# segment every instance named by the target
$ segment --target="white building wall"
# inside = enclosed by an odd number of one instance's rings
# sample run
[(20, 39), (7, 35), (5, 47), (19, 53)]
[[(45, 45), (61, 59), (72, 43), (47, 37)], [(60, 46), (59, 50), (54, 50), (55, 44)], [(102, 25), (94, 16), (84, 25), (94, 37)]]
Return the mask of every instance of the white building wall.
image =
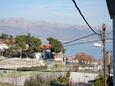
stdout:
[(0, 46), (0, 50), (8, 49), (8, 45), (1, 43)]
[(35, 53), (35, 57), (37, 61), (40, 60), (41, 56), (42, 58), (42, 55), (39, 51), (39, 53)]
[(54, 60), (57, 61), (63, 61), (63, 53), (55, 53), (54, 56)]

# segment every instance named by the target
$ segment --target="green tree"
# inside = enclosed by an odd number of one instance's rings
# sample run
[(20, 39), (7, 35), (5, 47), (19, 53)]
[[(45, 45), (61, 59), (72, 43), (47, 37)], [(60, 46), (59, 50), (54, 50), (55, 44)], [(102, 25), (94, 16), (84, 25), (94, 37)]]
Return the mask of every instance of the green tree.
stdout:
[(33, 51), (39, 50), (39, 47), (38, 46), (42, 44), (41, 39), (35, 37), (30, 35), (30, 34), (29, 32), (26, 38), (26, 42), (29, 46), (30, 51), (31, 50), (35, 50)]
[(8, 34), (2, 33), (1, 38), (4, 39), (8, 39)]
[(42, 44), (41, 40), (40, 39), (30, 35), (29, 33), (28, 35), (24, 35), (16, 36), (16, 40), (18, 47), (23, 48), (21, 49), (26, 49), (26, 44), (30, 45), (29, 46), (29, 50), (36, 50), (40, 47), (37, 47)]
[(22, 49), (26, 49), (26, 35), (18, 35), (20, 36), (16, 36), (15, 40), (16, 39), (17, 46), (15, 47), (18, 47)]
[(51, 45), (52, 47), (52, 52), (61, 53), (59, 52), (64, 52), (64, 48), (61, 42), (58, 40), (51, 37), (49, 38), (47, 38), (47, 39)]

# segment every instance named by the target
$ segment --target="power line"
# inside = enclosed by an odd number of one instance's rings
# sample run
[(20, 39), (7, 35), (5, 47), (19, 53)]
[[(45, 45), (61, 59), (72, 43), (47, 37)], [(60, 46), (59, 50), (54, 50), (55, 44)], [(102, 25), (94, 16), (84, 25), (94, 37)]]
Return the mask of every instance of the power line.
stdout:
[(91, 33), (93, 34), (90, 34), (86, 36), (81, 37), (70, 41), (63, 43), (59, 45), (55, 45), (54, 47), (57, 47), (63, 45), (69, 44), (73, 42), (81, 40), (92, 36), (96, 34), (95, 33)]
[(65, 47), (76, 46), (77, 45), (86, 44), (96, 42), (101, 40), (94, 40), (92, 41), (82, 42), (80, 43), (68, 45), (63, 46)]
[(82, 13), (80, 9), (77, 5), (75, 1), (76, 0), (72, 0), (76, 8), (85, 22), (87, 25), (91, 30), (93, 32), (98, 35), (101, 35), (95, 31), (90, 25)]
[(113, 40), (113, 38), (106, 38), (106, 40)]
[(95, 33), (91, 33), (93, 34), (90, 34), (86, 36), (81, 37), (70, 41), (63, 43), (61, 44), (63, 45), (71, 43), (75, 41), (76, 41), (87, 38), (92, 36), (96, 34)]
[(111, 31), (106, 34), (108, 35), (114, 32), (112, 31), (114, 30)]
[(74, 39), (70, 41), (62, 43), (58, 45), (52, 46), (54, 47), (58, 47), (64, 45), (69, 44), (73, 42), (81, 40), (92, 36), (96, 34), (95, 33), (91, 33), (93, 34), (90, 34), (86, 36), (80, 37), (81, 38)]
[[(91, 43), (99, 41), (102, 41), (100, 40), (93, 40), (91, 41), (81, 42), (76, 44), (66, 45), (64, 47), (74, 46), (84, 44)], [(111, 38), (106, 38), (106, 40), (114, 40)]]

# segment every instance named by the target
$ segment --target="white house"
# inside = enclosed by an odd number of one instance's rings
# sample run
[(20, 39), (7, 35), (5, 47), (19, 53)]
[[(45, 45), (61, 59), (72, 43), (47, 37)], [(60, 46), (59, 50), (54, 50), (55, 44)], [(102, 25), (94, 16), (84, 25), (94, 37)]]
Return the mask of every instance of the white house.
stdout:
[(7, 44), (5, 44), (3, 40), (0, 39), (0, 51), (4, 51), (4, 50), (9, 48)]
[(37, 61), (41, 59), (39, 58), (42, 58), (42, 53), (40, 52), (36, 53), (35, 54), (35, 58)]
[(64, 57), (62, 52), (58, 53), (54, 53), (54, 61), (63, 61), (63, 59)]

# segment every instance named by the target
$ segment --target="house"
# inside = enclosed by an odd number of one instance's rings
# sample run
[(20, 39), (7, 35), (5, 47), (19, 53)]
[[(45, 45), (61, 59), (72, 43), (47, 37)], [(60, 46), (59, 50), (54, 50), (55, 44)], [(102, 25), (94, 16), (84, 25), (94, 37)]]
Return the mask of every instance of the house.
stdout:
[(43, 45), (39, 46), (42, 50), (42, 58), (45, 60), (49, 59), (53, 59), (55, 61), (63, 61), (63, 57), (64, 59), (63, 54), (62, 52), (58, 53), (52, 52), (51, 49), (52, 47), (50, 43), (46, 45)]
[(43, 45), (39, 46), (40, 48), (41, 50), (42, 48), (42, 58), (45, 60), (49, 59), (53, 59), (53, 57), (51, 51), (51, 46), (52, 48), (51, 44), (46, 44), (48, 45)]
[(4, 50), (9, 48), (7, 44), (1, 39), (0, 40), (0, 51), (4, 51)]
[(63, 63), (64, 57), (62, 52), (58, 53), (54, 53), (53, 56), (54, 54), (54, 61), (62, 61)]
[(16, 41), (13, 37), (12, 39), (4, 39), (4, 42), (10, 47), (14, 47), (16, 43)]
[(36, 53), (35, 54), (35, 58), (37, 61), (41, 59), (42, 57), (42, 53), (40, 52)]
[(7, 48), (11, 47), (15, 46), (16, 43), (15, 39), (11, 38), (13, 39), (0, 39), (0, 49), (9, 49)]

